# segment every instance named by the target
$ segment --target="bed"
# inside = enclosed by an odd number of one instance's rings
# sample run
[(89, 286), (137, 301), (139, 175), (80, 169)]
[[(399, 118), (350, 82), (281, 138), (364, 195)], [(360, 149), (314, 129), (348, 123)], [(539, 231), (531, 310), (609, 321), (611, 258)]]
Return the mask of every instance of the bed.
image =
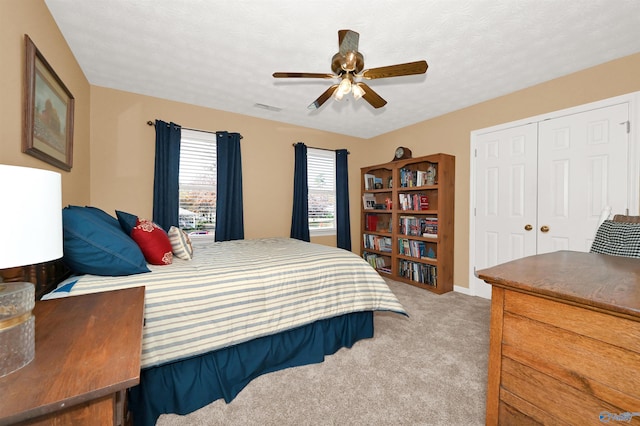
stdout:
[(129, 408), (135, 425), (153, 425), (162, 413), (186, 414), (221, 398), (229, 403), (253, 379), (262, 374), (289, 367), (321, 362), (329, 355), (362, 339), (373, 337), (373, 311), (389, 311), (407, 315), (403, 308), (381, 277), (359, 256), (344, 250), (287, 238), (266, 238), (223, 242), (200, 239), (193, 241), (192, 260), (174, 259), (171, 265), (146, 265), (151, 272), (113, 277), (87, 274), (69, 277), (42, 298), (64, 297), (145, 285), (145, 325), (143, 331), (140, 384), (129, 391)]

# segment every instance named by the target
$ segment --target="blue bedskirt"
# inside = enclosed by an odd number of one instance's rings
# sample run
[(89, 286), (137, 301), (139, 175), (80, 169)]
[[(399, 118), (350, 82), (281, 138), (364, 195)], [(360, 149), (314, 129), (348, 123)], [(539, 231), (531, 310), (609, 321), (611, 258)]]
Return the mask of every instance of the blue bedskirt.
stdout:
[(227, 403), (231, 402), (250, 381), (263, 374), (290, 367), (323, 362), (325, 355), (333, 354), (342, 347), (350, 347), (359, 340), (373, 337), (373, 312), (358, 312), (315, 322), (309, 325), (290, 330), (271, 336), (267, 336), (184, 360), (142, 370), (139, 385), (129, 390), (129, 406), (135, 426), (153, 426), (161, 414), (167, 413), (186, 414), (196, 410), (222, 397)]

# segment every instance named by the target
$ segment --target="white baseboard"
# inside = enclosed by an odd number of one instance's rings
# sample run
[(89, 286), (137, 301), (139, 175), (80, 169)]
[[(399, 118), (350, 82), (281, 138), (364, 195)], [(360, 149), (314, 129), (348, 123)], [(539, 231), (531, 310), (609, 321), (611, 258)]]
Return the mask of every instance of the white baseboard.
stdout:
[(462, 293), (468, 295), (472, 295), (471, 292), (470, 288), (454, 285), (454, 291)]

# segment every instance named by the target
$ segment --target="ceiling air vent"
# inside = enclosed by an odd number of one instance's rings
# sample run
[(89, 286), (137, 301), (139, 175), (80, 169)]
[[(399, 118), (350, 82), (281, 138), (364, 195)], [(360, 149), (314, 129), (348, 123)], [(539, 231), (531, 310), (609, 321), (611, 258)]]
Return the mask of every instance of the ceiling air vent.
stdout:
[(254, 106), (254, 107), (267, 110), (270, 111), (279, 112), (283, 109), (278, 107), (277, 107), (259, 103), (255, 103)]

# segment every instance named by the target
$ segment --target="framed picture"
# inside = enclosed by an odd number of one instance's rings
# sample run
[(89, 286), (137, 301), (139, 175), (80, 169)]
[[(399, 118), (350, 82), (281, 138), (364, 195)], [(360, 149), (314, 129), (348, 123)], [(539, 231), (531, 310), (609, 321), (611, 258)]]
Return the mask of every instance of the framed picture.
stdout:
[(24, 92), (24, 121), (22, 151), (66, 171), (70, 171), (72, 166), (73, 150), (74, 97), (48, 63), (29, 37), (25, 34), (26, 60)]
[(364, 194), (363, 197), (363, 205), (364, 209), (374, 209), (376, 201), (373, 195), (371, 194)]

